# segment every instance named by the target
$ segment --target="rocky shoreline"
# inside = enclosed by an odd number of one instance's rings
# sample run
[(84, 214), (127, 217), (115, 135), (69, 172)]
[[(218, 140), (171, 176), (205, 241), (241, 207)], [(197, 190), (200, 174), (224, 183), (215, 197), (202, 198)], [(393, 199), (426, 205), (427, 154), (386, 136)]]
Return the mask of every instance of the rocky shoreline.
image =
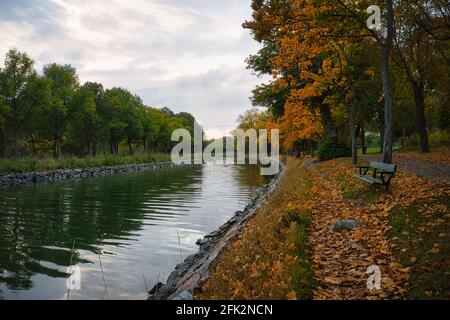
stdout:
[(282, 167), (280, 173), (267, 185), (262, 187), (257, 194), (246, 207), (243, 211), (237, 211), (233, 217), (215, 231), (198, 240), (196, 244), (199, 245), (199, 252), (190, 256), (183, 262), (177, 265), (168, 278), (166, 284), (157, 283), (149, 293), (149, 300), (192, 300), (195, 292), (208, 277), (209, 271), (211, 265), (230, 242), (234, 241), (242, 231), (249, 219), (253, 217), (263, 205), (264, 201), (278, 186), (284, 170), (283, 164)]
[(177, 167), (177, 165), (171, 162), (161, 162), (159, 163), (151, 163), (133, 164), (114, 166), (92, 168), (74, 169), (60, 169), (42, 172), (26, 172), (28, 173), (14, 172), (0, 175), (0, 187), (9, 187), (21, 185), (35, 184), (53, 182), (59, 182), (74, 179), (108, 176), (111, 175), (149, 170), (155, 170), (165, 168)]

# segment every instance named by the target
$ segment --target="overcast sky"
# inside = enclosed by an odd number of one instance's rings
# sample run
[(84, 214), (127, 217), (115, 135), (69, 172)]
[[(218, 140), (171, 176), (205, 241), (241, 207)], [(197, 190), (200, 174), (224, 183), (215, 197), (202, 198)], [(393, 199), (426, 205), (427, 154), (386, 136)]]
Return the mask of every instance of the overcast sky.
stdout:
[(0, 44), (1, 64), (6, 53), (12, 46), (25, 51), (35, 60), (39, 71), (45, 64), (53, 62), (64, 64), (69, 63), (76, 67), (81, 81), (100, 81), (106, 88), (121, 86), (141, 96), (146, 104), (156, 107), (169, 107), (176, 112), (185, 111), (192, 113), (204, 127), (209, 137), (219, 137), (234, 127), (239, 114), (251, 107), (249, 99), (252, 87), (260, 81), (245, 68), (245, 58), (258, 50), (258, 44), (253, 41), (248, 31), (241, 29), (242, 22), (251, 16), (250, 0), (0, 0)]

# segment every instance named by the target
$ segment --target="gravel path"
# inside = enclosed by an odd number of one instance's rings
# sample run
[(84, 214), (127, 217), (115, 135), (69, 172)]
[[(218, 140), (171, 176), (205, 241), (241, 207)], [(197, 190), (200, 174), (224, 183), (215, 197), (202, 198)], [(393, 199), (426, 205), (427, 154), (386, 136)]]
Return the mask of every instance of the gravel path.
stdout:
[[(428, 160), (424, 160), (418, 157), (405, 156), (400, 154), (394, 154), (393, 161), (394, 164), (398, 165), (398, 169), (401, 171), (414, 174), (421, 177), (432, 180), (439, 180), (450, 181), (450, 166), (443, 163), (440, 163)], [(366, 155), (361, 158), (366, 161), (382, 161), (381, 155)]]

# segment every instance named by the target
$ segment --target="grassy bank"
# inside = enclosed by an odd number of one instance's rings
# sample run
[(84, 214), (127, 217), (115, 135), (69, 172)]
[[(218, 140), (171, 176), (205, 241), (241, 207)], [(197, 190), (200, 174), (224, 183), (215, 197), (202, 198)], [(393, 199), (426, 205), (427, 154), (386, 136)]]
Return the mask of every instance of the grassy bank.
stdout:
[(135, 154), (137, 155), (123, 156), (114, 156), (110, 155), (106, 156), (88, 157), (83, 158), (73, 157), (66, 157), (58, 159), (47, 158), (45, 159), (28, 158), (16, 159), (0, 159), (0, 174), (12, 172), (39, 172), (60, 169), (71, 169), (88, 168), (131, 164), (140, 163), (150, 163), (170, 161), (170, 155), (164, 154)]
[(219, 259), (213, 268), (210, 278), (195, 298), (199, 299), (305, 299), (311, 297), (314, 283), (309, 255), (308, 234), (311, 213), (307, 207), (307, 203), (311, 186), (311, 182), (303, 166), (304, 162), (292, 158), (287, 161), (286, 170), (279, 187), (268, 199), (264, 207), (248, 224), (239, 240), (231, 244)]
[(450, 293), (450, 244), (450, 218), (448, 214), (450, 210), (450, 198), (445, 196), (437, 196), (436, 198), (421, 202), (405, 207), (396, 207), (392, 209), (388, 219), (392, 228), (387, 235), (395, 246), (394, 254), (402, 265), (411, 269), (409, 289), (407, 295), (407, 299), (450, 299)]

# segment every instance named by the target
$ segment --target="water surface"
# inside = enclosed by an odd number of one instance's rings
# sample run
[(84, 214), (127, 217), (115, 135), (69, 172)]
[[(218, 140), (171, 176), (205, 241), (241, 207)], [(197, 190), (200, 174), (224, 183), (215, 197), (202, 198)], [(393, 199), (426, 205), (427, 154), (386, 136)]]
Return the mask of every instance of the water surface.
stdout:
[(62, 183), (0, 189), (0, 299), (67, 299), (67, 268), (70, 264), (79, 266), (81, 271), (81, 290), (70, 290), (69, 299), (143, 299), (147, 297), (146, 292), (158, 281), (164, 282), (174, 267), (189, 255), (197, 251), (196, 240), (217, 228), (233, 215), (235, 211), (244, 208), (260, 186), (269, 181), (261, 176), (258, 166), (217, 165), (208, 164), (201, 166), (189, 166), (98, 178), (71, 181)]

